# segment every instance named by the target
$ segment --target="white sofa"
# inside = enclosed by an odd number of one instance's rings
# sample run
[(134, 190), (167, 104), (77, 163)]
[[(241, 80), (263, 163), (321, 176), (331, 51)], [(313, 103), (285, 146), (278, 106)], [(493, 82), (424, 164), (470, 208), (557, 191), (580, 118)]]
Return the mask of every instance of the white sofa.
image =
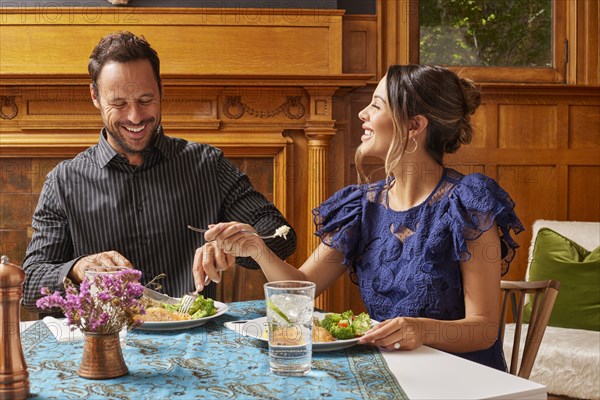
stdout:
[[(529, 379), (547, 386), (550, 394), (566, 396), (581, 399), (600, 399), (600, 332), (585, 330), (563, 328), (548, 326), (545, 333)], [(543, 227), (549, 228), (574, 241), (590, 251), (600, 245), (600, 222), (581, 222), (538, 220), (533, 225), (532, 240), (529, 252), (529, 262), (531, 262), (533, 246), (538, 230)], [(511, 355), (514, 335), (514, 324), (508, 324), (505, 331), (504, 348), (505, 355)], [(522, 335), (521, 350), (524, 345), (525, 331)], [(529, 272), (528, 265), (527, 276)]]

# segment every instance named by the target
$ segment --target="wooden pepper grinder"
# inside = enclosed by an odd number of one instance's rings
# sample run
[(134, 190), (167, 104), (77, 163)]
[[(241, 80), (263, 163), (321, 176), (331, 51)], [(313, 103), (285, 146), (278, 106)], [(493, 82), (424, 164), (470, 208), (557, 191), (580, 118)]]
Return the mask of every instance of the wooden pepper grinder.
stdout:
[(8, 262), (8, 257), (2, 255), (0, 261), (0, 345), (2, 349), (0, 353), (0, 400), (9, 399), (23, 399), (29, 396), (30, 391), (28, 371), (21, 345), (20, 330), (20, 308), (23, 292), (23, 283), (25, 279), (25, 273), (21, 268)]

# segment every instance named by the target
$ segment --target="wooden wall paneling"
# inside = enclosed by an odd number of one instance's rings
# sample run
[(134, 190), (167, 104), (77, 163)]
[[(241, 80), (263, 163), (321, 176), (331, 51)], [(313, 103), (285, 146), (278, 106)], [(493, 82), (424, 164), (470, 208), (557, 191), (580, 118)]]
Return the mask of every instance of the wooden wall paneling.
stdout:
[(515, 237), (521, 247), (508, 275), (508, 279), (523, 279), (527, 261), (527, 252), (531, 238), (531, 226), (536, 219), (578, 219), (592, 221), (600, 221), (600, 212), (596, 205), (600, 204), (600, 196), (596, 190), (596, 180), (600, 179), (600, 133), (598, 129), (600, 117), (600, 94), (592, 87), (560, 87), (540, 86), (536, 87), (483, 85), (482, 106), (473, 117), (474, 126), (483, 123), (485, 135), (483, 148), (475, 137), (471, 144), (462, 148), (455, 154), (447, 157), (446, 164), (456, 168), (462, 172), (479, 172), (482, 165), (485, 169), (485, 174), (497, 180), (516, 202), (516, 211), (527, 231)]
[(469, 145), (474, 148), (497, 147), (497, 131), (494, 129), (490, 129), (496, 124), (490, 124), (488, 120), (497, 120), (497, 107), (495, 104), (485, 103), (479, 106), (479, 108), (475, 114), (471, 116), (472, 132), (472, 137), (471, 142)]
[[(349, 136), (350, 128), (349, 116), (350, 102), (346, 100), (353, 95), (348, 91), (338, 91), (333, 100), (333, 118), (336, 122), (335, 123), (336, 134), (330, 139), (327, 183), (328, 187), (328, 197), (344, 186), (345, 175), (351, 171), (346, 167), (347, 147), (346, 142)], [(341, 312), (345, 311), (349, 300), (346, 286), (343, 275), (333, 285), (331, 289), (332, 294), (329, 299), (328, 310), (335, 312)], [(315, 225), (311, 223), (310, 228), (314, 233)]]
[(600, 166), (597, 165), (593, 166), (572, 166), (568, 168), (568, 185), (566, 193), (568, 194), (568, 212), (565, 219), (577, 221), (598, 221), (600, 213)]
[(377, 69), (377, 17), (372, 15), (345, 15), (343, 18), (343, 35), (342, 44), (343, 48), (342, 53), (342, 69), (344, 73), (359, 73), (376, 75)]
[(556, 213), (554, 217), (555, 220), (568, 220), (568, 197), (569, 169), (568, 165), (562, 164), (557, 164), (556, 167), (557, 190), (556, 194), (557, 202)]
[(569, 144), (570, 136), (569, 132), (570, 116), (570, 105), (564, 101), (558, 100), (556, 110), (556, 136), (556, 148), (560, 150), (565, 150), (569, 148)]
[(568, 133), (568, 148), (573, 149), (584, 149), (588, 148), (595, 149), (600, 149), (600, 107), (597, 105), (570, 105), (568, 109), (569, 120)]
[[(556, 219), (561, 220), (566, 220), (568, 212), (568, 165), (560, 163), (561, 164), (557, 164), (557, 210)], [(562, 101), (557, 104), (557, 124), (556, 139), (557, 151), (565, 152), (568, 148), (569, 138), (569, 105)]]
[(418, 63), (419, 41), (419, 5), (418, 0), (381, 0), (377, 2), (377, 11), (378, 19), (377, 30), (379, 39), (378, 48), (377, 79), (381, 79), (385, 74), (389, 65), (396, 64)]
[(520, 247), (505, 279), (514, 280), (523, 279), (527, 265), (528, 249), (531, 238), (531, 228), (534, 221), (538, 219), (556, 219), (558, 208), (558, 196), (562, 194), (558, 193), (557, 170), (556, 165), (498, 165), (498, 182), (509, 194), (516, 204), (515, 211), (523, 224), (525, 231), (514, 237)]
[[(336, 122), (337, 135), (331, 139), (330, 145), (329, 190), (330, 195), (342, 188), (356, 181), (356, 170), (354, 164), (354, 157), (355, 151), (359, 144), (362, 133), (362, 122), (358, 117), (358, 112), (370, 103), (375, 83), (371, 83), (365, 87), (358, 88), (351, 91), (337, 91), (334, 106), (334, 118)], [(351, 282), (347, 273), (335, 282), (331, 290), (332, 294), (329, 298), (329, 306), (331, 311), (340, 312), (351, 309), (358, 313), (365, 310), (357, 285)], [(310, 228), (315, 229), (312, 223)]]
[(576, 44), (573, 49), (576, 71), (576, 84), (600, 86), (600, 29), (599, 25), (600, 15), (599, 1), (580, 0), (572, 4), (576, 9), (576, 26), (574, 29), (576, 32)]
[[(358, 117), (359, 112), (371, 102), (373, 92), (376, 84), (371, 82), (368, 86), (354, 90), (350, 95), (346, 97), (345, 118), (348, 122), (347, 127), (348, 129), (343, 132), (345, 150), (344, 159), (339, 161), (343, 164), (346, 171), (343, 182), (335, 189), (340, 189), (344, 187), (357, 182), (357, 175), (354, 157), (356, 150), (361, 142), (360, 137), (363, 135), (362, 122)], [(336, 312), (342, 312), (350, 309), (357, 313), (366, 311), (358, 286), (352, 282), (348, 273), (346, 273), (335, 283), (344, 289), (340, 291), (344, 296), (344, 301), (343, 305), (335, 304)]]
[(302, 265), (309, 255), (308, 250), (308, 241), (314, 230), (307, 217), (304, 211), (308, 200), (307, 194), (308, 176), (308, 140), (303, 130), (290, 130), (286, 132), (286, 136), (292, 141), (294, 146), (293, 157), (288, 168), (289, 173), (288, 178), (288, 182), (292, 190), (290, 194), (296, 207), (290, 209), (289, 215), (294, 228), (298, 236), (296, 252), (290, 258), (291, 264), (297, 267)]
[(26, 215), (31, 208), (32, 199), (31, 192), (33, 179), (35, 178), (32, 173), (32, 164), (30, 159), (16, 160), (0, 160), (0, 175), (2, 186), (0, 193), (0, 211), (2, 218), (0, 218), (0, 241), (2, 254), (7, 255), (12, 262), (19, 264), (25, 251), (23, 243), (27, 240), (27, 232), (26, 227), (28, 223)]
[(537, 148), (548, 149), (552, 149), (556, 148), (557, 114), (557, 107), (551, 104), (547, 105), (537, 104), (533, 105), (525, 104), (500, 104), (498, 111), (499, 115), (498, 126), (498, 147), (508, 149), (532, 149)]
[[(239, 9), (209, 9), (139, 8), (131, 9), (132, 14), (124, 17), (118, 8), (95, 8), (96, 15), (90, 16), (88, 8), (45, 9), (42, 16), (37, 8), (2, 8), (3, 28), (0, 33), (0, 38), (3, 44), (0, 74), (68, 74), (85, 72), (89, 54), (100, 38), (107, 33), (127, 29), (138, 35), (144, 35), (158, 52), (163, 60), (162, 71), (166, 74), (217, 74), (223, 72), (245, 74), (270, 74), (285, 71), (289, 74), (339, 74), (342, 70), (341, 43), (343, 10), (302, 10), (242, 9), (242, 16)], [(70, 43), (69, 53), (66, 58), (61, 48), (61, 43)], [(185, 42), (185, 46), (172, 45)]]
[(349, 168), (349, 152), (350, 146), (348, 142), (352, 132), (351, 126), (353, 117), (351, 110), (351, 99), (354, 94), (343, 92), (341, 94), (338, 92), (334, 99), (333, 117), (336, 122), (335, 127), (337, 132), (335, 136), (331, 138), (330, 144), (329, 161), (328, 191), (331, 195), (341, 188), (345, 186), (348, 174), (353, 173)]

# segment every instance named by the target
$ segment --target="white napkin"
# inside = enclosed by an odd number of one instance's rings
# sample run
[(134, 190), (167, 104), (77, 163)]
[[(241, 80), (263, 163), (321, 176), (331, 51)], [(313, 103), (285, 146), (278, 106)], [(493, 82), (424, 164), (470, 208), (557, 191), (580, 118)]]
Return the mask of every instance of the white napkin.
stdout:
[(66, 341), (71, 342), (79, 340), (83, 340), (83, 335), (81, 331), (77, 328), (71, 332), (71, 327), (67, 323), (66, 317), (59, 319), (49, 316), (43, 318), (43, 321), (54, 336), (58, 342), (62, 342)]
[[(71, 330), (71, 327), (67, 323), (66, 318), (62, 318), (58, 319), (53, 317), (48, 316), (43, 318), (43, 321), (54, 336), (58, 342), (71, 342), (76, 341), (83, 340), (83, 335), (81, 331), (76, 327), (75, 330)], [(120, 331), (119, 336), (121, 340), (124, 340), (127, 334), (127, 328), (125, 327)]]

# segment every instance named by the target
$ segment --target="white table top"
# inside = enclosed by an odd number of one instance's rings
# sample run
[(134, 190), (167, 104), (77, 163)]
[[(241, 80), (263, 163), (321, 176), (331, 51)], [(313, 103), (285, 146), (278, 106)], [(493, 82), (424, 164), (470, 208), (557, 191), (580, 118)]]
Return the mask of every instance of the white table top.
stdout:
[(409, 398), (415, 399), (547, 399), (547, 393), (546, 386), (506, 373), (476, 363), (426, 346), (424, 346), (412, 351), (382, 352), (390, 370), (395, 376)]
[[(390, 370), (394, 375), (407, 395), (411, 399), (542, 399), (547, 399), (547, 390), (546, 386), (463, 359), (459, 357), (425, 346), (412, 351), (382, 352), (384, 358)], [(21, 331), (27, 328), (37, 321), (21, 322)]]

